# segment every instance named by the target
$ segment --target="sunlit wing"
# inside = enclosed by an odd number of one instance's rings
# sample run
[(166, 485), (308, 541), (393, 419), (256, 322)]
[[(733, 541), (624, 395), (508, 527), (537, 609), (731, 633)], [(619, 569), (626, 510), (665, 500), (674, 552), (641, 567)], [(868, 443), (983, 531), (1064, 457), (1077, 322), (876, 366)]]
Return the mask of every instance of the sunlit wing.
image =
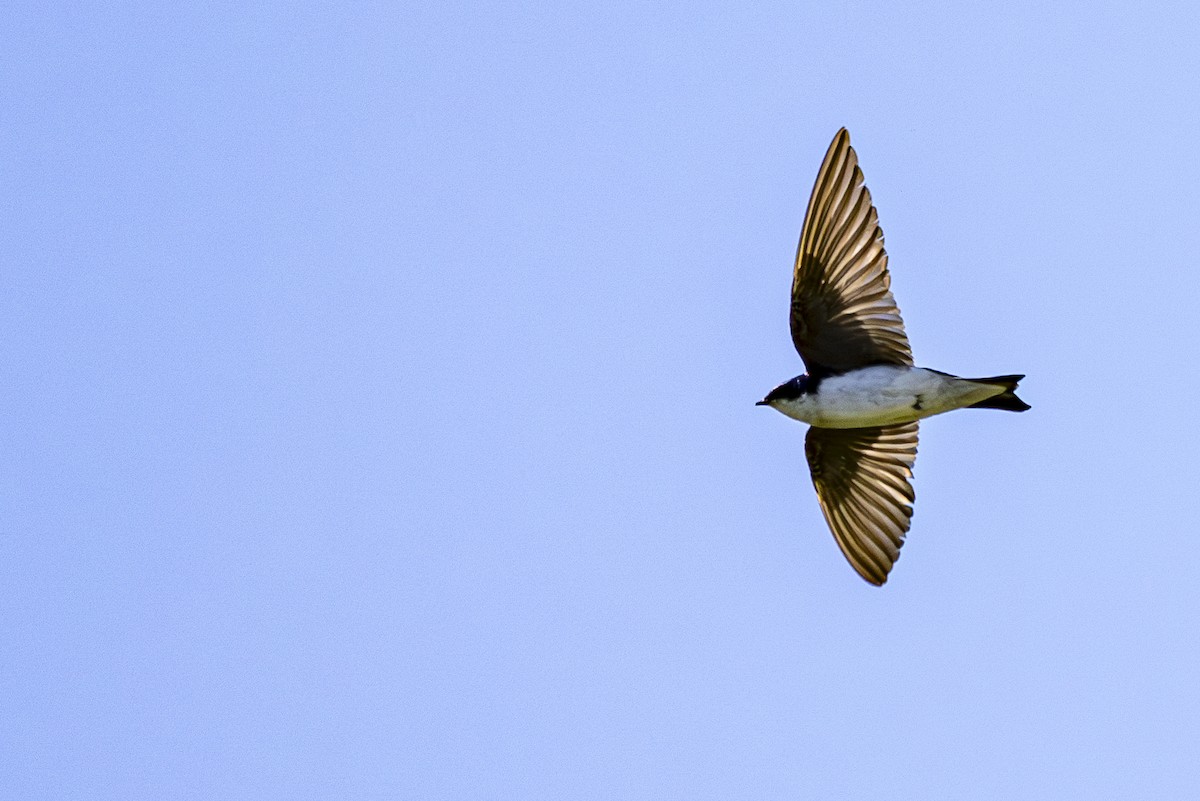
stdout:
[(813, 481), (824, 516), (843, 554), (859, 574), (870, 583), (882, 586), (898, 557), (911, 521), (914, 492), (911, 485), (912, 469), (917, 452), (918, 424), (913, 422), (894, 426), (853, 429), (831, 429), (812, 427), (808, 431), (805, 449)]
[(843, 128), (837, 133), (820, 168), (808, 206), (797, 253), (793, 282), (790, 323), (793, 340), (810, 373), (837, 372), (875, 364), (912, 365), (912, 356), (899, 311), (892, 294), (882, 231), (847, 131)]

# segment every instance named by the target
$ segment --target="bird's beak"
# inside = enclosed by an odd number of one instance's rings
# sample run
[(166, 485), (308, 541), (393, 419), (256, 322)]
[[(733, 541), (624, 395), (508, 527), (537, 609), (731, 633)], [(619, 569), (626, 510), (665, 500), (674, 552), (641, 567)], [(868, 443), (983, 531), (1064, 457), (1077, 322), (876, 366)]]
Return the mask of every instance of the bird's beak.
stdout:
[(755, 404), (756, 406), (769, 405), (768, 401), (764, 399), (759, 401)]

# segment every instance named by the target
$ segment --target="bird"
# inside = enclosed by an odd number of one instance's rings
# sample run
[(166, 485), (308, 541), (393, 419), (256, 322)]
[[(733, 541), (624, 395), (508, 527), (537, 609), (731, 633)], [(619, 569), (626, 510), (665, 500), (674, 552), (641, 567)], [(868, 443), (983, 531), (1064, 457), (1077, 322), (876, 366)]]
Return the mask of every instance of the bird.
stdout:
[(980, 408), (1022, 412), (1032, 408), (1015, 394), (1022, 374), (970, 379), (915, 366), (901, 315), (890, 288), (888, 261), (877, 213), (845, 127), (836, 133), (818, 172), (802, 226), (793, 273), (790, 310), (790, 334), (807, 372), (775, 387), (756, 405), (765, 405), (808, 425), (804, 450), (823, 517), (844, 556), (861, 577), (877, 587), (886, 583), (910, 528), (915, 496), (912, 483), (920, 419), (962, 408)]

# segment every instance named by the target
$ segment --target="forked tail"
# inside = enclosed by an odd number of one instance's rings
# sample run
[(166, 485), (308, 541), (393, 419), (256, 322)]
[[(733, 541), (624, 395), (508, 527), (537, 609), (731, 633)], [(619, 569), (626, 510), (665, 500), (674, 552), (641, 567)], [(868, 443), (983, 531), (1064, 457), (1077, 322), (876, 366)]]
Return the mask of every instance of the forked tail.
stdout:
[(1003, 392), (990, 398), (971, 404), (970, 408), (980, 408), (997, 409), (1016, 412), (1022, 412), (1032, 408), (1015, 394), (1019, 381), (1023, 379), (1025, 375), (1006, 375), (987, 378), (961, 379), (976, 383), (1000, 386), (1004, 388)]

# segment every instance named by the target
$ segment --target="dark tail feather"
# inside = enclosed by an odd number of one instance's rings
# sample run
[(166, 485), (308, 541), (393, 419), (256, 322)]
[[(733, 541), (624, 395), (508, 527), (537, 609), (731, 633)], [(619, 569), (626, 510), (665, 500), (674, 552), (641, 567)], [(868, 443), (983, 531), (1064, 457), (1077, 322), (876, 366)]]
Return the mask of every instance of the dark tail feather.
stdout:
[(996, 409), (1015, 412), (1024, 412), (1032, 407), (1023, 401), (1018, 396), (1011, 392), (1006, 392), (1002, 394), (970, 405), (968, 408), (979, 408)]
[(1006, 375), (996, 377), (972, 379), (963, 379), (977, 383), (1003, 386), (1005, 391), (995, 396), (971, 405), (969, 408), (983, 408), (1019, 412), (1025, 411), (1032, 408), (1015, 394), (1019, 381), (1023, 379), (1025, 375)]

